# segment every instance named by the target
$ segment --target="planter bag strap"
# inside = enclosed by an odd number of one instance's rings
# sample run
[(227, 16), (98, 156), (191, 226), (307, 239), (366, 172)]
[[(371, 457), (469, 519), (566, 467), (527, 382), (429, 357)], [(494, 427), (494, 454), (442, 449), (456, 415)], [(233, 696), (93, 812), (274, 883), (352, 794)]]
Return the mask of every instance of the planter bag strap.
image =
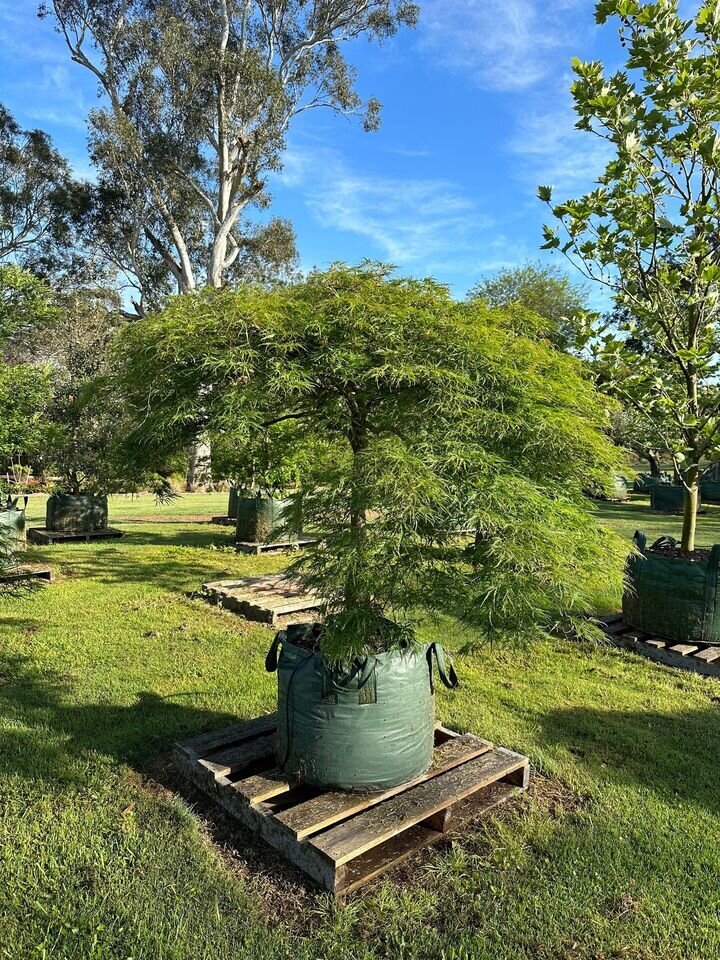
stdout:
[(342, 699), (346, 699), (350, 696), (357, 699), (358, 704), (369, 704), (377, 702), (376, 681), (375, 673), (377, 664), (376, 657), (356, 657), (346, 666), (343, 660), (328, 666), (323, 660), (322, 697), (322, 703), (338, 703)]
[(278, 652), (283, 640), (285, 639), (285, 631), (280, 631), (275, 636), (266, 656), (265, 665), (266, 672), (275, 672), (278, 667)]
[(449, 657), (447, 659), (443, 648), (441, 644), (434, 642), (429, 645), (426, 656), (428, 662), (431, 692), (434, 694), (433, 657), (437, 663), (438, 673), (443, 684), (449, 689), (456, 689), (459, 685), (459, 680)]

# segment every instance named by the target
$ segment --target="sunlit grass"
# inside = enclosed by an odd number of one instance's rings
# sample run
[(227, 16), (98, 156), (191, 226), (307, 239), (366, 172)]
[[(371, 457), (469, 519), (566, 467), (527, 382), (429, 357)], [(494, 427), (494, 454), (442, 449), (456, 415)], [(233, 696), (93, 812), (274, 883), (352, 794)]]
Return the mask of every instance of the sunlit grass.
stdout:
[[(531, 795), (470, 833), (455, 847), (414, 863), (340, 908), (305, 887), (298, 875), (221, 817), (208, 832), (204, 819), (212, 805), (193, 810), (177, 794), (164, 762), (174, 740), (273, 708), (275, 681), (262, 667), (272, 632), (186, 596), (205, 579), (281, 569), (283, 557), (240, 557), (230, 548), (231, 530), (202, 523), (137, 523), (140, 517), (216, 515), (225, 511), (227, 494), (193, 496), (157, 509), (149, 498), (112, 500), (110, 521), (128, 534), (122, 542), (32, 549), (33, 557), (49, 560), (60, 574), (55, 584), (27, 596), (0, 601), (0, 956), (8, 958), (148, 958), (244, 960), (407, 958), (447, 960), (577, 960), (709, 958), (720, 956), (720, 773), (716, 745), (720, 740), (720, 682), (659, 667), (630, 654), (558, 641), (510, 651), (485, 649), (456, 663), (464, 685), (456, 693), (438, 692), (438, 714), (457, 730), (470, 730), (530, 755), (536, 771)], [(680, 520), (649, 514), (642, 503), (599, 506), (598, 513), (628, 538), (637, 526), (652, 535), (677, 531)], [(712, 543), (720, 534), (720, 509), (712, 508), (699, 522), (700, 543)], [(452, 648), (462, 639), (446, 626), (425, 629)], [(31, 522), (42, 520), (42, 502), (31, 503)]]

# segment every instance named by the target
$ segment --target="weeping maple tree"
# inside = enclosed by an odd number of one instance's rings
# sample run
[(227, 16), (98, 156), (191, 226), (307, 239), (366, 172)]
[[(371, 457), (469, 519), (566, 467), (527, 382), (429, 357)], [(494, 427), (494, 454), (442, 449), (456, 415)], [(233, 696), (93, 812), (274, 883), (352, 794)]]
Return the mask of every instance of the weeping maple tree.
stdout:
[(619, 539), (595, 523), (582, 490), (607, 484), (617, 467), (618, 450), (604, 437), (608, 406), (575, 360), (546, 343), (517, 335), (515, 316), (474, 303), (456, 303), (442, 284), (395, 277), (389, 267), (367, 263), (355, 268), (339, 265), (304, 282), (272, 290), (256, 287), (177, 298), (163, 313), (127, 327), (120, 339), (120, 386), (136, 426), (128, 439), (134, 449), (146, 451), (179, 447), (192, 431), (234, 431), (237, 440), (292, 424), (299, 444), (320, 438), (333, 452), (308, 465), (285, 525), (298, 534), (301, 516), (306, 528), (323, 531), (321, 543), (298, 556), (289, 572), (328, 599), (321, 646), (333, 658), (392, 645), (412, 633), (411, 620), (419, 610), (447, 613), (485, 636), (525, 636), (592, 609), (599, 585), (620, 577), (625, 549)]

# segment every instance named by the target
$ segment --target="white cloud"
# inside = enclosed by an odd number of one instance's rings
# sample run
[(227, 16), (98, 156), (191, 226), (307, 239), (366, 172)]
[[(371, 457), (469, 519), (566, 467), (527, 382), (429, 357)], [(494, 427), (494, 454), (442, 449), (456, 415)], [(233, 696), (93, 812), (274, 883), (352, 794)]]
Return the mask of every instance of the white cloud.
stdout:
[(568, 93), (554, 102), (552, 98), (547, 98), (534, 110), (519, 114), (508, 147), (518, 160), (518, 176), (534, 194), (539, 183), (555, 187), (557, 199), (565, 199), (572, 194), (588, 190), (603, 171), (613, 151), (606, 141), (586, 131), (580, 131), (575, 128), (576, 116), (571, 107)]
[(576, 38), (570, 15), (574, 10), (587, 13), (582, 22), (592, 22), (593, 0), (553, 0), (543, 3), (538, 0), (426, 0), (422, 7), (421, 28), (421, 46), (440, 64), (469, 72), (479, 85), (493, 89), (515, 91), (527, 89), (534, 86), (547, 76)]
[(443, 272), (459, 272), (463, 268), (455, 258), (469, 252), (479, 259), (487, 235), (483, 236), (493, 223), (459, 187), (447, 180), (379, 177), (352, 170), (337, 151), (326, 148), (312, 151), (292, 150), (287, 153), (282, 179), (285, 185), (299, 190), (317, 222), (325, 227), (356, 234), (368, 239), (376, 249), (370, 252), (414, 272), (433, 272), (443, 264)]

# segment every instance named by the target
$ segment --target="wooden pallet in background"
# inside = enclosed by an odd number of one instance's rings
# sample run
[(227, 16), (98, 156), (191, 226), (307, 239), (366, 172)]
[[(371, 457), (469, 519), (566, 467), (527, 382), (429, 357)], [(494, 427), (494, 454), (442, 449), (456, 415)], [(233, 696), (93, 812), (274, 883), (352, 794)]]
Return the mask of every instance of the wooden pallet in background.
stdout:
[(260, 542), (252, 542), (236, 541), (235, 545), (237, 552), (259, 555), (263, 553), (270, 552), (302, 549), (302, 548), (318, 543), (319, 538), (310, 536), (301, 536), (291, 540)]
[(124, 537), (124, 533), (114, 528), (107, 528), (100, 530), (88, 531), (80, 533), (54, 531), (43, 528), (29, 528), (27, 532), (28, 541), (41, 545), (52, 545), (57, 543), (78, 542), (89, 542), (95, 540), (119, 539)]
[(529, 759), (470, 734), (461, 735), (437, 726), (432, 767), (414, 782), (376, 793), (360, 794), (314, 788), (293, 782), (275, 767), (275, 715), (270, 715), (175, 744), (175, 762), (181, 773), (317, 883), (337, 896), (345, 895), (411, 856), (415, 852), (459, 831), (466, 824), (527, 789), (529, 778)]
[(720, 646), (701, 642), (693, 643), (683, 643), (665, 638), (636, 629), (625, 624), (621, 613), (602, 618), (601, 623), (607, 637), (614, 645), (631, 650), (662, 664), (692, 671), (708, 676), (720, 677)]
[(199, 594), (202, 598), (232, 611), (250, 620), (275, 625), (279, 617), (297, 613), (316, 610), (322, 606), (324, 601), (318, 595), (284, 579), (283, 574), (279, 574), (203, 583)]
[(29, 581), (52, 582), (54, 578), (53, 570), (49, 567), (29, 566), (22, 565), (0, 575), (0, 584), (25, 583)]

